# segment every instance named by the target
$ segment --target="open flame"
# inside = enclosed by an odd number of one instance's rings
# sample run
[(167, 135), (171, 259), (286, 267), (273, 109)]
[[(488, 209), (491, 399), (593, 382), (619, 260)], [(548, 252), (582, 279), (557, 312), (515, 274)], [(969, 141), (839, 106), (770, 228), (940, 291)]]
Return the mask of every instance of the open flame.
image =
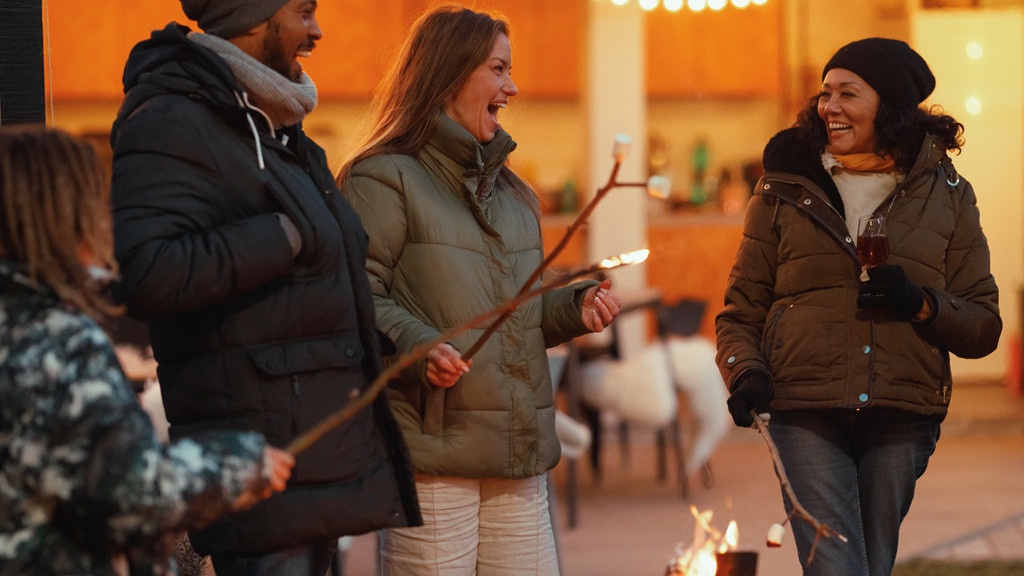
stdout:
[(600, 267), (606, 269), (616, 268), (623, 265), (638, 264), (643, 262), (648, 258), (650, 250), (646, 249), (635, 251), (608, 258), (601, 261)]
[(719, 547), (718, 552), (722, 553), (736, 549), (738, 540), (738, 528), (735, 520), (732, 520), (728, 526), (724, 538)]
[(724, 535), (714, 528), (711, 524), (713, 511), (700, 512), (695, 506), (691, 506), (691, 512), (695, 519), (694, 542), (687, 548), (682, 550), (682, 543), (676, 549), (677, 557), (670, 563), (666, 572), (666, 576), (715, 576), (718, 564), (715, 553), (722, 553), (736, 549), (738, 538), (738, 528), (735, 521), (731, 521)]

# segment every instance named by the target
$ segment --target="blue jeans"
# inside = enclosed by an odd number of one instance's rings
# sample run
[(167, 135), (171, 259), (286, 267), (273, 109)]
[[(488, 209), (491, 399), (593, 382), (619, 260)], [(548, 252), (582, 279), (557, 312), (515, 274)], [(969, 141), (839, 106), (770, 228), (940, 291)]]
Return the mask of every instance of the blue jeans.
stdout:
[(210, 555), (216, 576), (325, 576), (337, 552), (337, 539), (324, 542), (279, 551), (262, 556), (234, 557)]
[[(797, 499), (812, 516), (849, 539), (847, 544), (834, 537), (819, 539), (812, 561), (808, 564), (816, 534), (810, 523), (794, 518), (791, 523), (805, 576), (889, 576), (895, 561), (901, 522), (909, 511), (917, 480), (924, 472), (939, 436), (940, 419), (887, 409), (858, 410), (785, 411), (771, 413), (770, 431)], [(788, 513), (793, 510), (787, 495), (783, 494)]]

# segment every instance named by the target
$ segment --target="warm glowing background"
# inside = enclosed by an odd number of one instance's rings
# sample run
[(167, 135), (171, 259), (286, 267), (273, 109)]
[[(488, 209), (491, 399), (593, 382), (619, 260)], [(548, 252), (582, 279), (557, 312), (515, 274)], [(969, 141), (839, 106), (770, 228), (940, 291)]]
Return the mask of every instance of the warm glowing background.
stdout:
[[(588, 74), (603, 64), (592, 59), (588, 23), (599, 0), (470, 0), (467, 5), (501, 11), (511, 23), (515, 79), (521, 92), (501, 118), (519, 144), (512, 163), (554, 207), (565, 186), (576, 186), (582, 199), (596, 184), (587, 169), (594, 161), (587, 147), (590, 102), (641, 89), (644, 95), (646, 134), (632, 134), (640, 143), (637, 161), (672, 178), (679, 201), (687, 200), (693, 178), (696, 142), (705, 141), (709, 174), (716, 176), (758, 161), (765, 141), (776, 131), (792, 123), (794, 113), (818, 87), (822, 65), (836, 48), (859, 37), (882, 36), (906, 39), (926, 57), (939, 81), (931, 102), (940, 103), (967, 126), (967, 145), (955, 165), (976, 187), (993, 255), (993, 269), (1002, 290), (1005, 330), (999, 351), (987, 359), (956, 364), (957, 373), (997, 379), (1015, 371), (1021, 320), (1019, 293), (1024, 280), (1021, 228), (1024, 221), (1024, 141), (1021, 90), (1024, 85), (1024, 21), (1019, 3), (1006, 0), (865, 0), (857, 3), (820, 0), (768, 0), (766, 5), (670, 13), (662, 7), (643, 13), (642, 56), (632, 63), (646, 79), (642, 88), (629, 84), (590, 94)], [(173, 19), (188, 24), (176, 0), (45, 0), (49, 122), (104, 142), (119, 102), (121, 69), (132, 45)], [(319, 87), (321, 104), (305, 124), (336, 166), (350, 149), (382, 71), (413, 20), (432, 0), (320, 0), (318, 18), (325, 36), (305, 67)], [(672, 301), (686, 296), (710, 302), (701, 331), (710, 335), (743, 218), (717, 202), (676, 210), (651, 201), (646, 208), (645, 232), (652, 254), (645, 266), (646, 282)], [(587, 238), (580, 236), (561, 263), (565, 265), (585, 263)], [(553, 213), (545, 216), (548, 241), (558, 240), (568, 217)], [(631, 38), (607, 37), (599, 41), (612, 47)], [(615, 9), (637, 10), (632, 4)]]

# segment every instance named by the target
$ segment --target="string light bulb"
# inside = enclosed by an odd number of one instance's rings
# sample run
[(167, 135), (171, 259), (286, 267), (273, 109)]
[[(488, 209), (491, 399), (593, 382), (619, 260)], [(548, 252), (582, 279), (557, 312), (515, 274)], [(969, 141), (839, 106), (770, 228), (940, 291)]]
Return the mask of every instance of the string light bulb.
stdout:
[[(734, 8), (743, 9), (753, 4), (760, 6), (766, 4), (769, 0), (637, 0), (639, 7), (645, 11), (651, 11), (656, 9), (661, 4), (668, 12), (679, 12), (685, 4), (692, 12), (702, 12), (706, 7), (716, 12), (725, 9), (730, 3)], [(613, 4), (621, 6), (628, 4), (631, 0), (610, 0)], [(601, 0), (592, 0), (596, 2)]]

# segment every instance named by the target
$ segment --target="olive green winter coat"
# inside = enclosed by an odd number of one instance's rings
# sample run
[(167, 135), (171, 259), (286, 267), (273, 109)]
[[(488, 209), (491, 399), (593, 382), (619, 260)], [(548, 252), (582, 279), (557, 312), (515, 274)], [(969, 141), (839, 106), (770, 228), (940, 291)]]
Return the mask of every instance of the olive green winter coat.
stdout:
[(911, 171), (875, 212), (886, 214), (890, 251), (888, 263), (902, 266), (910, 280), (924, 289), (934, 309), (933, 316), (921, 324), (893, 317), (888, 310), (856, 307), (861, 265), (841, 212), (841, 200), (817, 153), (799, 145), (791, 130), (780, 133), (765, 147), (765, 172), (748, 207), (742, 240), (728, 283), (725, 305), (716, 321), (719, 365), (730, 387), (745, 372), (755, 370), (771, 373), (774, 389), (771, 410), (889, 407), (926, 415), (944, 416), (952, 393), (949, 353), (968, 358), (982, 357), (995, 349), (1001, 330), (997, 288), (989, 268), (989, 249), (981, 227), (973, 187), (956, 173), (944, 150), (928, 136)]
[[(444, 115), (428, 144), (417, 155), (375, 155), (355, 164), (341, 190), (361, 217), (370, 237), (367, 269), (375, 299), (378, 326), (395, 344), (400, 355), (437, 338), (440, 334), (514, 297), (544, 257), (537, 210), (511, 194), (511, 172), (500, 170), (516, 143), (502, 130), (487, 145), (481, 145), (463, 128)], [(449, 389), (433, 388), (425, 378), (426, 362), (417, 362), (389, 385), (393, 409), (405, 434), (417, 473), (473, 478), (522, 478), (541, 474), (556, 465), (561, 450), (555, 433), (552, 387), (545, 348), (586, 332), (581, 318), (580, 301), (590, 282), (555, 290), (520, 306), (474, 357), (471, 370)], [(484, 330), (474, 328), (452, 339), (458, 350), (467, 351)]]

